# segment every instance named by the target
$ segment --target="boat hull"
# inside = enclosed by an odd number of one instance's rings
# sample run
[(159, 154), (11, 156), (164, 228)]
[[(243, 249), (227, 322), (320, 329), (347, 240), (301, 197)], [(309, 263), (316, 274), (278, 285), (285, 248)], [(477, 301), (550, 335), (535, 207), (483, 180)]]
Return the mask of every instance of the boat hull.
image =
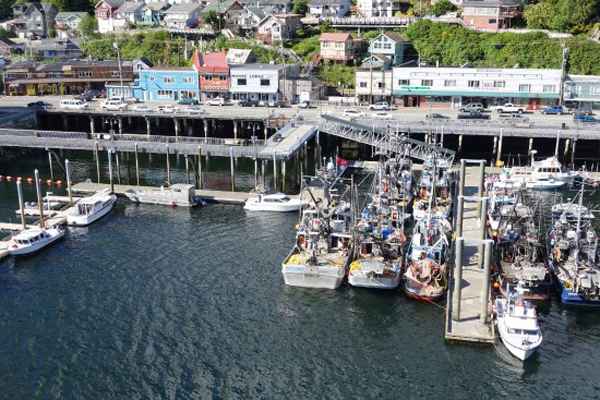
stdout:
[(510, 338), (506, 328), (503, 323), (501, 319), (497, 321), (497, 326), (500, 338), (502, 342), (505, 347), (512, 355), (520, 360), (524, 361), (534, 354), (537, 350), (541, 344), (541, 340), (537, 343), (531, 343), (524, 345), (519, 345), (513, 342), (515, 338)]
[(445, 288), (433, 288), (419, 284), (409, 279), (404, 279), (403, 289), (408, 297), (418, 301), (427, 302), (435, 302), (441, 300), (444, 296), (445, 292)]
[(351, 286), (356, 287), (379, 289), (391, 290), (395, 289), (399, 286), (400, 282), (400, 276), (399, 272), (395, 277), (369, 277), (362, 274), (349, 273), (348, 278), (348, 282)]
[(316, 267), (305, 265), (294, 265), (284, 264), (282, 267), (282, 274), (286, 285), (290, 286), (307, 288), (328, 289), (337, 289), (343, 282), (345, 275), (345, 268), (320, 267)]
[(299, 211), (302, 207), (303, 203), (287, 204), (279, 204), (281, 205), (273, 204), (258, 203), (250, 202), (245, 202), (244, 209), (248, 211), (254, 211), (277, 212), (292, 212)]

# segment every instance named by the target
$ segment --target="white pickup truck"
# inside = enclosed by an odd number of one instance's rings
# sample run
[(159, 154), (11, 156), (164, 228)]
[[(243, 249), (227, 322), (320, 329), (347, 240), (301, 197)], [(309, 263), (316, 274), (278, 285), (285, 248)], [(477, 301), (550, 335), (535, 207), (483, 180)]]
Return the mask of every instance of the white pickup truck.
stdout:
[(493, 110), (499, 113), (523, 113), (525, 110), (523, 106), (514, 105), (513, 103), (505, 103), (504, 105), (500, 105), (492, 107), (492, 111)]

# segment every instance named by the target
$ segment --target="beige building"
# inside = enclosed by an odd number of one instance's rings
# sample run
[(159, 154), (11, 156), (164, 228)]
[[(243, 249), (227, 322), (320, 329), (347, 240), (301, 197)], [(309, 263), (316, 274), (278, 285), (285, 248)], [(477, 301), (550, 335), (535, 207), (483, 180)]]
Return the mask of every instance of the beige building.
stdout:
[(320, 34), (320, 56), (322, 60), (326, 60), (346, 63), (352, 60), (356, 54), (356, 50), (355, 43), (350, 33), (334, 32)]

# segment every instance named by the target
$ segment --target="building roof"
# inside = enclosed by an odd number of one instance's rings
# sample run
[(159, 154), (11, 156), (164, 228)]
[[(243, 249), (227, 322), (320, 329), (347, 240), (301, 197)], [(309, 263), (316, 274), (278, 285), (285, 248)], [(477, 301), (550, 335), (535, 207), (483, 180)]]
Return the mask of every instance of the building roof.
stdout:
[(261, 7), (247, 6), (246, 9), (248, 12), (256, 16), (261, 20), (265, 18), (267, 14), (271, 14), (273, 10), (272, 7), (266, 6)]
[(100, 0), (95, 6), (96, 8), (102, 4), (106, 4), (112, 8), (117, 8), (121, 6), (125, 1), (126, 0)]
[(463, 8), (466, 7), (492, 8), (497, 8), (503, 6), (507, 7), (518, 6), (522, 4), (517, 0), (464, 0), (463, 4)]
[(274, 64), (254, 63), (250, 63), (252, 64), (248, 64), (232, 65), (229, 67), (232, 69), (251, 69), (272, 70), (280, 70), (284, 68), (284, 66), (280, 64)]
[(157, 72), (164, 71), (174, 71), (191, 72), (195, 72), (193, 68), (188, 66), (184, 67), (165, 65), (158, 65), (145, 70), (143, 71), (153, 71)]
[(392, 31), (387, 31), (382, 34), (389, 38), (395, 41), (396, 42), (407, 42), (408, 40), (400, 33)]
[(346, 42), (347, 40), (351, 40), (352, 38), (351, 34), (346, 32), (329, 32), (325, 33), (321, 33), (319, 40), (322, 41), (342, 42)]
[(4, 37), (0, 37), (0, 42), (1, 42), (8, 46), (18, 46), (17, 44), (8, 38)]
[(120, 6), (116, 12), (118, 14), (131, 13), (136, 12), (144, 7), (144, 2), (142, 1), (126, 1)]
[(322, 6), (326, 5), (330, 6), (334, 6), (342, 4), (343, 0), (312, 0), (310, 1), (309, 2), (309, 6), (315, 7), (318, 6)]
[(44, 50), (80, 50), (79, 46), (70, 39), (65, 40), (53, 38), (49, 38), (45, 39), (41, 39), (37, 40), (29, 41), (27, 45), (28, 48)]
[(56, 15), (55, 20), (58, 22), (64, 21), (72, 19), (82, 18), (88, 14), (85, 12), (60, 12)]
[(153, 1), (145, 4), (145, 8), (149, 9), (153, 11), (160, 11), (169, 7), (170, 5), (168, 2), (164, 1)]
[(253, 50), (249, 49), (238, 49), (232, 48), (227, 51), (226, 57), (226, 61), (228, 65), (237, 64), (243, 64), (247, 63)]
[(196, 3), (181, 3), (179, 4), (175, 4), (168, 8), (165, 12), (165, 14), (190, 14), (201, 7), (200, 4)]
[(238, 0), (218, 0), (220, 1), (215, 1), (206, 6), (202, 11), (203, 15), (204, 14), (210, 11), (214, 11), (218, 13), (224, 13), (232, 6), (236, 3), (240, 4), (241, 5)]

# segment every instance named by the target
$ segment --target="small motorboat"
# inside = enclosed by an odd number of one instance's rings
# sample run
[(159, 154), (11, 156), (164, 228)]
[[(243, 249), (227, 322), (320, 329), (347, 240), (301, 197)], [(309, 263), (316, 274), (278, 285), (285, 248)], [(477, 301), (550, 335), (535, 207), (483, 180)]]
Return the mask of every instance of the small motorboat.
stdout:
[(536, 310), (534, 305), (523, 298), (525, 291), (520, 282), (515, 290), (511, 291), (510, 287), (507, 283), (506, 297), (496, 298), (495, 302), (496, 322), (497, 328), (501, 339), (504, 345), (512, 355), (519, 359), (524, 361), (528, 358), (538, 349), (542, 342), (542, 334), (538, 322)]
[(97, 193), (89, 197), (84, 198), (80, 200), (72, 207), (66, 211), (67, 224), (74, 226), (86, 226), (96, 221), (109, 213), (112, 209), (118, 198), (107, 189)]
[(291, 198), (282, 193), (268, 194), (260, 194), (260, 193), (255, 196), (250, 198), (245, 202), (244, 209), (251, 211), (289, 212), (291, 212), (300, 210), (305, 204), (301, 199)]
[(20, 256), (29, 255), (41, 250), (45, 247), (62, 238), (65, 234), (65, 230), (61, 227), (41, 228), (36, 227), (23, 230), (9, 240), (7, 248), (9, 254), (15, 256)]

